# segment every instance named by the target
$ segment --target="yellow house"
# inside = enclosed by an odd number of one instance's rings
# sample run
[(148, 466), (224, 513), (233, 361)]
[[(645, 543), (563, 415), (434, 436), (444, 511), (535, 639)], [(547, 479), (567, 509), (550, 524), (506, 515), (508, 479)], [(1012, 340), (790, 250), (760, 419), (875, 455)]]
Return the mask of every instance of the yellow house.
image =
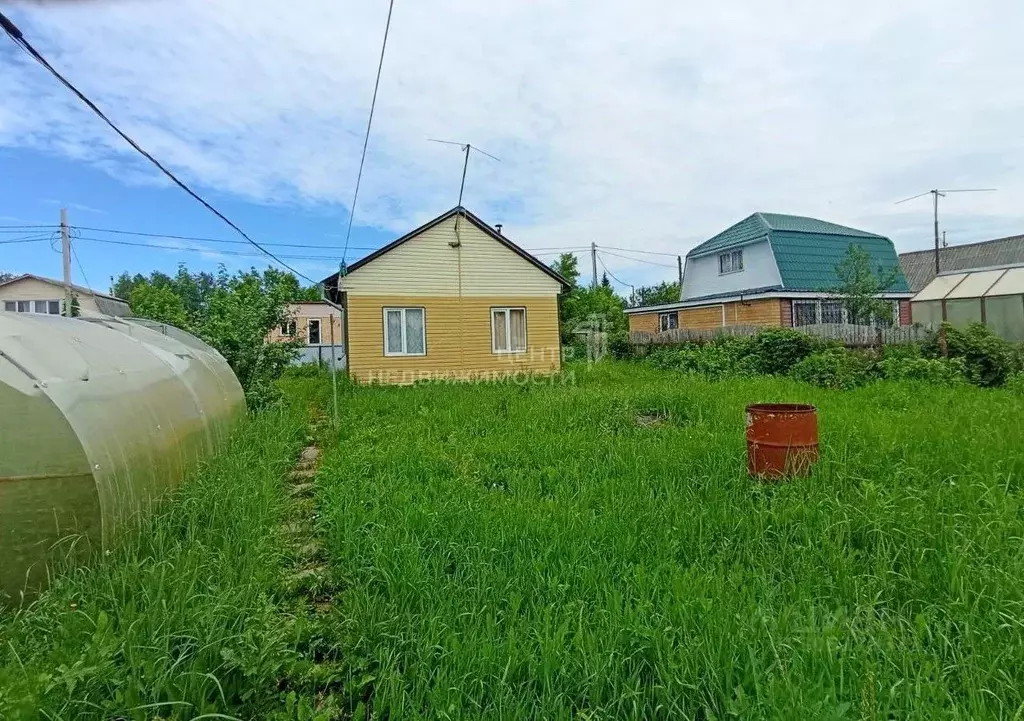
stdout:
[(323, 280), (329, 297), (344, 307), (348, 368), (352, 377), (362, 382), (411, 383), (420, 380), (492, 378), (520, 373), (551, 373), (559, 371), (561, 359), (557, 297), (568, 284), (562, 277), (462, 206), (456, 207), (347, 267), (345, 271)]

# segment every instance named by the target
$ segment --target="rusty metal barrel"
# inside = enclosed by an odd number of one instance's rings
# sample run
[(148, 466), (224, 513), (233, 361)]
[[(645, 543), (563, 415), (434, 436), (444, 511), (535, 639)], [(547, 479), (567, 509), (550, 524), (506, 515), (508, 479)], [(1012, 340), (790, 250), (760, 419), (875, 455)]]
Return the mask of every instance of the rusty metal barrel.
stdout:
[(813, 405), (801, 404), (754, 404), (746, 407), (746, 435), (748, 451), (748, 471), (751, 476), (767, 479), (807, 476), (819, 457), (817, 411)]

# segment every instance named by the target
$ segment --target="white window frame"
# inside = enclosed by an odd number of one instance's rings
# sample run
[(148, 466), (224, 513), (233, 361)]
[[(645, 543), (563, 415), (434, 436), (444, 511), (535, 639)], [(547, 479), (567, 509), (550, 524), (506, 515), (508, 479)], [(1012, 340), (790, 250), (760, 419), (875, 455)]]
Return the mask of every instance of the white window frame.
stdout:
[[(820, 321), (820, 302), (817, 300), (792, 300), (792, 327), (796, 328), (819, 323)], [(814, 306), (814, 322), (811, 324), (797, 324), (798, 313), (797, 308), (799, 306), (809, 306)]]
[[(28, 300), (15, 299), (15, 300), (4, 300), (4, 311), (10, 312), (61, 315), (62, 311), (61, 307), (62, 303), (59, 299), (50, 299)], [(51, 304), (56, 304), (56, 312), (51, 311)], [(14, 309), (8, 309), (8, 304), (13, 305)], [(38, 310), (41, 306), (44, 310)], [(24, 309), (20, 308), (24, 305)]]
[[(383, 348), (385, 357), (421, 357), (427, 355), (427, 348), (426, 311), (424, 306), (410, 306), (406, 307), (382, 307), (382, 336)], [(408, 346), (406, 335), (406, 314), (407, 310), (417, 310), (422, 312), (423, 320), (423, 335), (422, 352), (414, 353), (405, 352)], [(388, 349), (387, 316), (388, 312), (401, 312), (401, 338), (402, 352), (393, 352)]]
[(719, 275), (722, 275), (741, 272), (744, 270), (743, 255), (743, 249), (739, 248), (725, 253), (719, 254), (718, 258), (719, 268)]
[[(500, 355), (513, 355), (526, 353), (529, 346), (528, 339), (528, 315), (526, 307), (520, 306), (509, 306), (507, 307), (494, 307), (490, 308), (491, 328), (492, 353)], [(523, 349), (511, 349), (512, 338), (511, 331), (511, 311), (520, 309), (523, 313), (524, 322)], [(500, 349), (495, 346), (495, 314), (500, 312), (505, 312), (505, 337), (509, 347), (506, 349)]]
[[(306, 345), (315, 346), (322, 345), (323, 341), (323, 335), (322, 322), (320, 318), (307, 318), (306, 341)], [(315, 343), (311, 341), (313, 324), (316, 324), (318, 340)]]
[[(663, 312), (658, 314), (658, 324), (659, 332), (664, 332), (668, 330), (677, 329), (679, 321), (679, 311), (670, 311), (668, 312)], [(670, 323), (670, 319), (674, 316), (676, 324), (673, 328)]]
[(297, 321), (293, 318), (284, 322), (281, 327), (281, 335), (290, 338), (294, 338), (297, 332)]

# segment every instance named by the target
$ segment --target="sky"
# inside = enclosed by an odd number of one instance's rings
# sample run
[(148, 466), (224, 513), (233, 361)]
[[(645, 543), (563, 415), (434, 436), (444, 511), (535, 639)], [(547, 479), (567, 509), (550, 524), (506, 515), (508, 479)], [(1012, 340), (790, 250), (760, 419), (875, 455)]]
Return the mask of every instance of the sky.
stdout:
[[(350, 262), (455, 205), (463, 160), (456, 146), (428, 142), (431, 137), (475, 144), (501, 160), (472, 156), (463, 204), (548, 262), (560, 248), (604, 247), (600, 258), (621, 288), (675, 278), (673, 257), (756, 211), (807, 215), (888, 235), (902, 252), (932, 245), (931, 198), (894, 202), (932, 188), (997, 188), (996, 192), (951, 194), (940, 201), (940, 221), (951, 245), (1024, 233), (1024, 132), (1024, 68), (1019, 49), (1024, 3), (1008, 0), (862, 0), (856, 3), (756, 0), (698, 4), (661, 1), (396, 0), (350, 249), (343, 245), (388, 5), (387, 0), (216, 0), (96, 0), (7, 5), (4, 10), (34, 46), (126, 131), (258, 241), (308, 247), (273, 246), (297, 271), (317, 280), (333, 272), (343, 255)], [(121, 271), (230, 268), (267, 265), (241, 244), (111, 234), (109, 229), (235, 241), (242, 239), (142, 160), (53, 78), (5, 38), (0, 40), (0, 270), (60, 276), (60, 261), (49, 236), (64, 206), (74, 227), (75, 281), (101, 290)], [(108, 240), (169, 247), (135, 247)]]

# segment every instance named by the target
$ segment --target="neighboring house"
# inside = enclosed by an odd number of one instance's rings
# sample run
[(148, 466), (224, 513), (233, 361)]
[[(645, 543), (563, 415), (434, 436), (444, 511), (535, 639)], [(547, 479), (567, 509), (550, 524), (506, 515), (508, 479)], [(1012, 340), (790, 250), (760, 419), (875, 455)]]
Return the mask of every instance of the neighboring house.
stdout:
[(326, 302), (308, 301), (289, 303), (286, 312), (290, 319), (281, 327), (272, 329), (268, 337), (268, 341), (275, 342), (298, 339), (304, 343), (296, 362), (301, 363), (332, 363), (332, 354), (340, 367), (344, 367), (345, 360), (344, 345), (344, 334), (342, 314)]
[[(969, 244), (950, 246), (939, 249), (939, 263), (941, 272), (945, 273), (980, 268), (1003, 267), (1016, 264), (1024, 264), (1024, 234), (1004, 238)], [(900, 254), (899, 259), (910, 288), (915, 293), (923, 289), (936, 277), (935, 266), (935, 249), (909, 252)]]
[[(2, 309), (6, 311), (52, 314), (63, 314), (65, 291), (63, 282), (31, 274), (24, 274), (0, 284), (0, 300)], [(131, 309), (126, 301), (113, 296), (96, 292), (78, 285), (72, 285), (72, 291), (77, 296), (80, 315), (85, 317), (114, 316), (126, 317), (131, 315)]]
[[(678, 327), (702, 329), (731, 325), (786, 326), (850, 322), (843, 304), (833, 293), (839, 283), (835, 268), (843, 261), (851, 245), (858, 245), (869, 254), (873, 269), (899, 270), (899, 262), (892, 242), (883, 236), (807, 217), (769, 213), (756, 213), (692, 249), (686, 256), (682, 301), (662, 305), (627, 309), (631, 331), (660, 332)], [(911, 322), (909, 298), (913, 295), (900, 271), (894, 284), (882, 297), (893, 301), (893, 317), (906, 326)]]
[(410, 383), (422, 379), (461, 379), (506, 376), (517, 372), (548, 373), (559, 371), (561, 359), (557, 297), (569, 284), (559, 275), (463, 207), (456, 207), (347, 267), (346, 271), (323, 280), (329, 297), (345, 307), (349, 373), (361, 382)]

